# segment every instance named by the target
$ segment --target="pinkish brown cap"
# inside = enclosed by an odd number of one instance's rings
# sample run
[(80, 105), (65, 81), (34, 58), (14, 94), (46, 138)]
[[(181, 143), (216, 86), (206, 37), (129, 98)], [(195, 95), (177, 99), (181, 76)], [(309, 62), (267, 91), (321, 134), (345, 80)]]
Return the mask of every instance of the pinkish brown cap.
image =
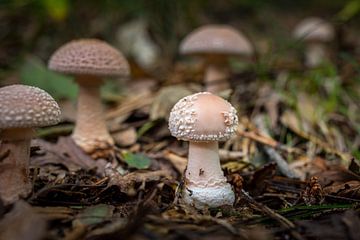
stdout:
[(247, 38), (241, 33), (234, 28), (230, 26), (224, 25), (208, 25), (199, 28), (190, 33), (180, 44), (180, 54), (221, 54), (236, 55), (251, 56), (253, 53), (253, 47)]
[(304, 39), (305, 41), (309, 41), (328, 42), (332, 40), (333, 40), (335, 32), (334, 27), (328, 22), (320, 18), (314, 17), (310, 17), (301, 21), (296, 27), (293, 34), (295, 38), (300, 39)]
[(36, 87), (21, 85), (12, 85), (0, 88), (0, 129), (17, 128), (27, 128), (47, 126), (57, 124), (60, 120), (60, 108), (54, 99), (45, 91)]
[(129, 76), (129, 66), (127, 61), (123, 55), (119, 51), (103, 41), (95, 39), (81, 39), (79, 40), (75, 40), (68, 43), (59, 48), (51, 57), (48, 64), (49, 69), (66, 74), (75, 75), (93, 75), (101, 77), (116, 76)]
[(238, 123), (238, 119), (235, 108), (227, 101), (220, 97), (207, 92), (200, 92), (183, 98), (175, 104), (170, 113), (169, 122), (169, 130), (173, 136), (186, 141), (224, 141), (230, 138), (236, 130), (236, 127)]

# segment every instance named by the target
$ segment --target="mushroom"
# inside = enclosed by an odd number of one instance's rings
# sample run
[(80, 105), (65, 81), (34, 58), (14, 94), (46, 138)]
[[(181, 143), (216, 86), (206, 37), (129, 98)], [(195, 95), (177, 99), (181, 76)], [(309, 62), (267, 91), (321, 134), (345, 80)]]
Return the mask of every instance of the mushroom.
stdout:
[(293, 34), (295, 38), (300, 40), (304, 40), (306, 45), (305, 54), (305, 65), (311, 68), (319, 66), (322, 63), (329, 58), (329, 54), (327, 51), (327, 43), (331, 42), (334, 38), (335, 31), (333, 26), (328, 22), (320, 18), (314, 17), (309, 17), (300, 22), (295, 28)]
[(30, 142), (34, 134), (33, 128), (47, 126), (57, 124), (60, 120), (60, 110), (58, 105), (52, 97), (44, 91), (36, 87), (21, 85), (10, 85), (0, 89), (0, 137), (2, 140), (0, 147), (0, 153), (1, 157), (0, 166), (0, 194), (1, 198), (6, 204), (14, 202), (20, 197), (26, 197), (31, 191), (31, 185), (29, 179), (29, 164)]
[(50, 69), (58, 72), (75, 76), (75, 80), (79, 86), (79, 90), (77, 106), (77, 116), (76, 125), (72, 135), (74, 142), (85, 152), (95, 158), (108, 156), (112, 152), (114, 141), (107, 129), (100, 98), (100, 87), (103, 83), (103, 78), (108, 77), (124, 77), (129, 75), (129, 68), (128, 63), (124, 57), (119, 51), (102, 41), (94, 39), (82, 39), (72, 41), (59, 48), (51, 57), (48, 65)]
[(233, 205), (235, 196), (231, 186), (227, 181), (221, 169), (218, 150), (218, 141), (224, 141), (230, 138), (235, 132), (238, 121), (235, 108), (228, 102), (220, 97), (207, 92), (202, 92), (184, 97), (175, 104), (170, 113), (169, 122), (169, 129), (172, 135), (180, 140), (189, 141), (189, 148), (187, 168), (185, 172), (185, 188), (182, 194), (184, 202), (197, 208), (202, 209), (206, 207), (217, 207), (223, 205)]
[(199, 55), (205, 57), (206, 70), (204, 78), (205, 86), (206, 91), (217, 93), (229, 88), (228, 76), (229, 72), (227, 61), (227, 56), (235, 56), (250, 57), (253, 53), (253, 47), (247, 38), (241, 33), (232, 27), (225, 25), (206, 25), (195, 30), (188, 35), (180, 44), (180, 53), (184, 55)]

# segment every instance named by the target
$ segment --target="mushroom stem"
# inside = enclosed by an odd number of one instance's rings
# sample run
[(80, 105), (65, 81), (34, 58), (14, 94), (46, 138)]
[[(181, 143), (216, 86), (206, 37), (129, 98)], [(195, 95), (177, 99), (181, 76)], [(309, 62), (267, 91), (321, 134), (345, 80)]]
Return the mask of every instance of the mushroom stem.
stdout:
[(305, 54), (305, 63), (307, 67), (316, 67), (320, 65), (322, 63), (328, 58), (326, 50), (326, 46), (322, 43), (308, 43), (306, 47)]
[(197, 186), (205, 186), (220, 182), (222, 183), (226, 183), (226, 178), (225, 178), (221, 169), (219, 156), (218, 151), (218, 141), (212, 141), (210, 142), (189, 142), (189, 152), (187, 169), (185, 175), (188, 183), (191, 185), (193, 184)]
[(232, 205), (235, 200), (235, 196), (231, 186), (226, 180), (221, 169), (218, 151), (218, 142), (214, 141), (215, 142), (190, 142), (189, 147), (189, 156), (187, 168), (185, 175), (185, 189), (183, 192), (183, 199), (185, 203), (193, 206), (199, 209), (202, 209), (206, 207), (217, 207), (223, 205)]
[(79, 85), (78, 103), (77, 112), (77, 120), (75, 128), (73, 132), (72, 137), (77, 145), (81, 147), (85, 152), (90, 153), (94, 152), (97, 148), (102, 149), (106, 149), (113, 145), (114, 141), (110, 135), (107, 129), (106, 123), (103, 116), (104, 116), (101, 102), (100, 91), (99, 89), (102, 82), (97, 79), (93, 76), (78, 76), (76, 79)]
[(204, 78), (205, 84), (205, 89), (206, 91), (214, 93), (218, 93), (229, 88), (230, 88), (229, 82), (228, 79), (229, 74), (229, 70), (226, 63), (227, 63), (225, 58), (219, 57), (220, 58), (213, 57), (208, 57), (206, 66), (206, 70)]
[(30, 193), (32, 188), (29, 179), (29, 166), (30, 144), (31, 139), (34, 134), (33, 128), (16, 128), (14, 129), (6, 129), (1, 132), (1, 138), (3, 139), (0, 146), (0, 195), (5, 204), (11, 203), (19, 199), (19, 197), (26, 197)]

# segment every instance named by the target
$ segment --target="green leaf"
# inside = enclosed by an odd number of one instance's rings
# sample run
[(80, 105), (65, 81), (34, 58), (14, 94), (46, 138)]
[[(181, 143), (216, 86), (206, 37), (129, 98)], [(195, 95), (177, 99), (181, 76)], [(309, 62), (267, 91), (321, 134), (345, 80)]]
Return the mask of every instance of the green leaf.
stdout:
[(69, 12), (69, 1), (67, 0), (55, 0), (57, 1), (51, 0), (41, 0), (41, 2), (44, 7), (45, 8), (48, 15), (55, 20), (60, 21), (64, 20), (67, 16)]
[(146, 156), (147, 155), (137, 153), (135, 154), (134, 154), (130, 152), (124, 152), (123, 154), (124, 160), (129, 166), (138, 169), (146, 169), (150, 166), (151, 162), (151, 159)]
[(52, 71), (48, 70), (42, 60), (34, 56), (30, 56), (32, 57), (27, 58), (20, 70), (20, 79), (22, 84), (24, 84), (38, 87), (46, 91), (56, 99), (66, 98), (74, 100), (77, 95), (77, 88), (76, 84), (72, 81), (70, 77), (58, 74)]
[(337, 17), (340, 21), (348, 21), (354, 17), (359, 14), (360, 10), (360, 1), (358, 0), (352, 0), (348, 1), (340, 12), (338, 12)]
[(147, 122), (143, 125), (142, 126), (138, 131), (137, 134), (138, 137), (141, 137), (142, 136), (152, 128), (155, 126), (155, 121), (151, 121)]
[(79, 223), (86, 225), (90, 225), (97, 224), (110, 219), (112, 217), (114, 209), (114, 206), (104, 204), (100, 204), (98, 205), (92, 206), (87, 208), (77, 216), (77, 217), (75, 221), (81, 222)]

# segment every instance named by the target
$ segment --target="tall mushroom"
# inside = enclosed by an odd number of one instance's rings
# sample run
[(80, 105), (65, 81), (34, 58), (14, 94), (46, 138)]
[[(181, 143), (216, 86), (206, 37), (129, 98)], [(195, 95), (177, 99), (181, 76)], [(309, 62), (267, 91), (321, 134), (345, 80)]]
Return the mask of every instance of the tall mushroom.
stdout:
[(200, 92), (183, 98), (176, 103), (171, 111), (169, 119), (169, 129), (172, 135), (180, 140), (189, 141), (189, 151), (187, 168), (185, 174), (185, 189), (183, 192), (183, 198), (186, 203), (200, 209), (207, 207), (215, 207), (223, 205), (233, 205), (235, 196), (231, 186), (225, 178), (221, 169), (218, 151), (218, 141), (223, 141), (229, 139), (235, 132), (238, 121), (236, 111), (229, 102), (219, 97), (208, 92)]
[(0, 147), (0, 153), (2, 157), (0, 163), (0, 194), (1, 198), (6, 204), (14, 202), (20, 197), (26, 197), (31, 191), (31, 185), (29, 179), (29, 163), (30, 141), (34, 134), (33, 128), (54, 125), (60, 121), (60, 110), (58, 105), (50, 95), (41, 89), (34, 87), (22, 85), (10, 85), (0, 89), (0, 138), (2, 141)]
[(232, 27), (225, 25), (206, 25), (195, 30), (188, 35), (180, 44), (180, 53), (184, 55), (196, 55), (205, 57), (206, 70), (204, 78), (205, 86), (206, 91), (217, 93), (230, 87), (228, 82), (229, 72), (227, 61), (227, 56), (234, 56), (249, 57), (253, 55), (253, 47), (247, 38), (243, 34)]
[(328, 22), (320, 18), (314, 17), (309, 17), (300, 22), (295, 28), (293, 34), (295, 38), (301, 40), (305, 41), (306, 48), (305, 51), (305, 65), (310, 68), (319, 66), (320, 64), (329, 59), (329, 52), (327, 48), (327, 44), (333, 40), (335, 32), (334, 27)]
[(75, 76), (75, 80), (79, 86), (76, 126), (72, 135), (74, 142), (87, 153), (95, 158), (100, 157), (106, 157), (111, 151), (114, 143), (113, 139), (109, 133), (104, 118), (100, 95), (100, 87), (103, 83), (103, 78), (110, 77), (125, 77), (129, 75), (129, 67), (127, 62), (123, 55), (119, 51), (102, 41), (94, 39), (83, 39), (72, 41), (59, 48), (51, 57), (48, 65), (50, 69), (58, 72)]

